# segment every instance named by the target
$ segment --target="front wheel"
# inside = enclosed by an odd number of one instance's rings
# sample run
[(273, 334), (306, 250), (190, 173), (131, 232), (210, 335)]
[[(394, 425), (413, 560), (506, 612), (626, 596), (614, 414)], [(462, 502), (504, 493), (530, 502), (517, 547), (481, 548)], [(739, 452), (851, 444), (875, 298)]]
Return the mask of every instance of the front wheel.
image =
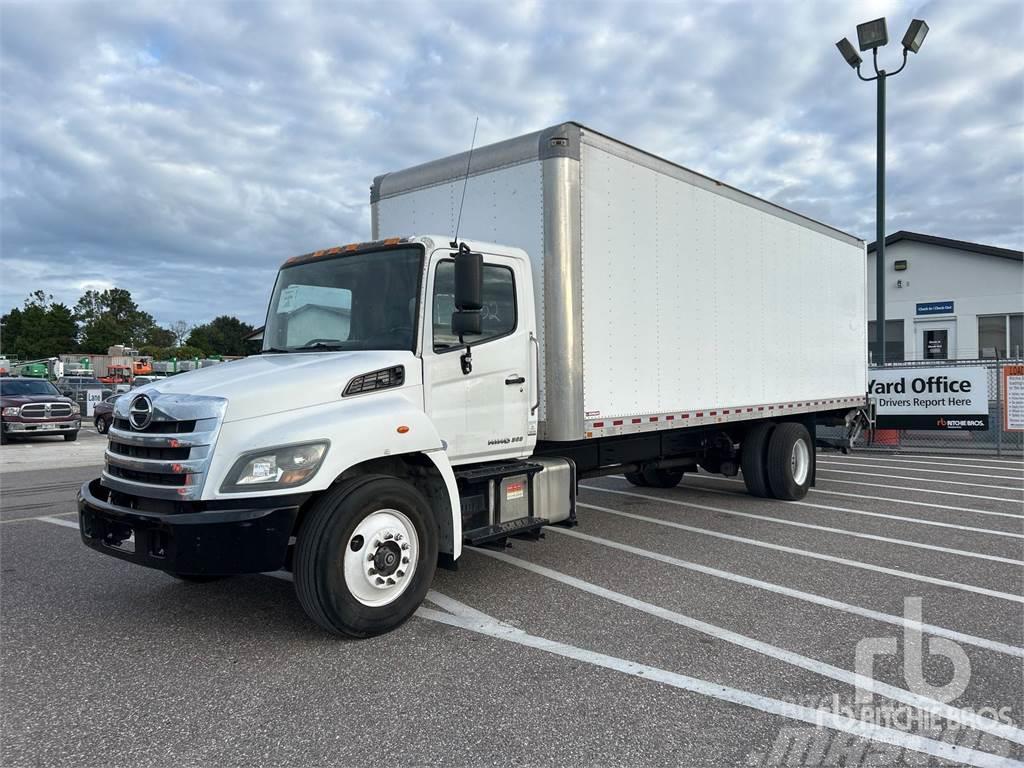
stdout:
[(784, 422), (776, 426), (769, 440), (767, 459), (767, 470), (768, 480), (772, 493), (776, 498), (789, 501), (798, 500), (804, 497), (809, 489), (813, 472), (814, 450), (808, 430), (802, 424), (795, 422)]
[(438, 541), (437, 527), (427, 502), (415, 488), (405, 481), (384, 476), (369, 476), (344, 483), (315, 501), (297, 535), (294, 564), (295, 589), (301, 605), (311, 619), (332, 633), (361, 638), (382, 634), (399, 626), (413, 614), (429, 589), (436, 565)]
[(96, 429), (99, 434), (106, 434), (108, 428), (106, 420), (101, 416), (95, 418), (94, 424)]

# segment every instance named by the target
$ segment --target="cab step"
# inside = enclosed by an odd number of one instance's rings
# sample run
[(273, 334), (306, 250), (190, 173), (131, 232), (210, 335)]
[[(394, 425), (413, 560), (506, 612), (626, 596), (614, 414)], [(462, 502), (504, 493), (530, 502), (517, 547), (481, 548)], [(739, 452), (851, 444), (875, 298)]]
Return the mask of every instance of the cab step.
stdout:
[(464, 542), (471, 546), (478, 546), (502, 540), (512, 536), (529, 536), (533, 538), (540, 538), (542, 528), (549, 523), (545, 518), (525, 517), (493, 525), (485, 526), (464, 533)]

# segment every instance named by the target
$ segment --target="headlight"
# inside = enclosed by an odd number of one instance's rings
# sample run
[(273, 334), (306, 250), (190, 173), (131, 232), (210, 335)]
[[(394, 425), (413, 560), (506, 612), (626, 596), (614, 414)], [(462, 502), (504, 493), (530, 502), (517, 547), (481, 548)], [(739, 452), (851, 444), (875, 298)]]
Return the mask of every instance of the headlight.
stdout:
[(18, 417), (20, 414), (20, 407), (4, 407), (2, 410), (2, 415), (5, 417)]
[(71, 405), (71, 411), (72, 415), (80, 415), (80, 409), (81, 411), (79, 404), (75, 403)]
[(246, 453), (236, 461), (221, 487), (221, 492), (242, 492), (258, 489), (277, 489), (298, 486), (311, 479), (319, 468), (329, 446), (329, 441), (309, 443), (277, 447)]

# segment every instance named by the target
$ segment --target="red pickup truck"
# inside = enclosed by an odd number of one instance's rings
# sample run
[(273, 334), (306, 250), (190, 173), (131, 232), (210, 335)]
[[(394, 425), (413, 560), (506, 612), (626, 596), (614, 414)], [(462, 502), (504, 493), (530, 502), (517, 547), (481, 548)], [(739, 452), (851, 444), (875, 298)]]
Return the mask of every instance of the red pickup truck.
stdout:
[(81, 422), (79, 405), (71, 399), (62, 395), (50, 382), (41, 379), (0, 377), (0, 441), (5, 443), (11, 438), (62, 434), (65, 441), (77, 440)]

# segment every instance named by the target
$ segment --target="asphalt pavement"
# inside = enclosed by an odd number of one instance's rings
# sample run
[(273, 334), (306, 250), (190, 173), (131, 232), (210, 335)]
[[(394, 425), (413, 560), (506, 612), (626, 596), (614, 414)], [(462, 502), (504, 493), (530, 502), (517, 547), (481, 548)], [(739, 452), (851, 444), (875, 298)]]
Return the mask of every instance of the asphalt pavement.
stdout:
[(516, 541), (505, 551), (468, 550), (456, 572), (437, 571), (430, 599), (413, 619), (391, 635), (351, 642), (325, 635), (303, 615), (286, 573), (240, 577), (208, 584), (189, 584), (87, 550), (76, 533), (75, 488), (98, 472), (104, 440), (84, 431), (78, 442), (0, 448), (0, 610), (3, 670), (0, 685), (0, 761), (4, 766), (481, 765), (801, 766), (806, 765), (1019, 765), (1024, 756), (1024, 544), (1023, 461), (1003, 458), (863, 454), (819, 456), (819, 486), (798, 504), (747, 497), (741, 481), (700, 474), (669, 490), (635, 488), (618, 476), (582, 483), (578, 527), (550, 529), (543, 541)]

